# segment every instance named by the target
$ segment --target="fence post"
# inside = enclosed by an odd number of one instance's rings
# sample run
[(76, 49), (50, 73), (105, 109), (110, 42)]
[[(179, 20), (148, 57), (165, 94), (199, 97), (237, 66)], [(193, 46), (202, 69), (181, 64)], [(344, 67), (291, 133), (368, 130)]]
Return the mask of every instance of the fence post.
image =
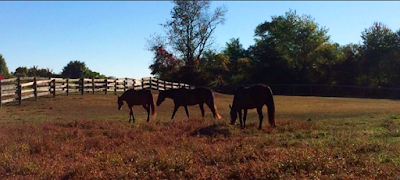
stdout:
[(56, 82), (54, 78), (52, 81), (53, 86), (52, 84), (53, 90), (52, 94), (53, 92), (53, 98), (55, 98), (56, 94)]
[(34, 77), (34, 81), (33, 85), (34, 91), (34, 96), (36, 102), (38, 100), (37, 93), (37, 81), (36, 77)]
[(181, 83), (182, 82), (178, 81), (178, 89), (182, 88), (181, 87)]
[(82, 76), (81, 81), (81, 95), (84, 95), (84, 79)]
[(92, 94), (95, 94), (95, 87), (94, 78), (92, 78)]
[(108, 90), (108, 79), (106, 77), (105, 82), (105, 93), (107, 96)]
[(144, 89), (144, 85), (143, 78), (141, 80), (142, 89)]
[(123, 82), (124, 83), (123, 88), (124, 86), (124, 93), (126, 90), (126, 83), (127, 85), (126, 79), (128, 78), (125, 78)]
[(164, 90), (166, 90), (166, 81), (164, 79)]
[(157, 90), (159, 90), (159, 79), (157, 79)]
[(132, 89), (135, 90), (136, 79), (133, 79), (133, 85)]
[(66, 81), (67, 85), (66, 86), (67, 90), (66, 91), (67, 96), (69, 96), (69, 79), (67, 77)]
[(152, 87), (152, 78), (150, 76), (149, 81), (150, 85), (149, 83), (149, 88), (151, 91)]
[(117, 95), (117, 77), (114, 81), (114, 94)]
[(22, 91), (21, 93), (22, 89), (20, 79), (20, 77), (18, 77), (17, 80), (17, 92), (19, 105), (23, 104), (22, 103), (22, 96), (21, 98), (22, 95)]
[(2, 107), (2, 82), (0, 78), (0, 110)]

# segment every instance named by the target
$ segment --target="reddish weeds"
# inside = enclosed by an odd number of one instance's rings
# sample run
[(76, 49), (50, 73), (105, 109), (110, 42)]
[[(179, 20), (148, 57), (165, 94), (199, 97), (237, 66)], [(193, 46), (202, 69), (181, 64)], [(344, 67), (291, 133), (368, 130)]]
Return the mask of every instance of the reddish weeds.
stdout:
[(11, 123), (3, 124), (0, 134), (0, 179), (36, 179), (40, 178), (47, 179), (168, 179), (194, 178), (199, 179), (211, 178), (216, 179), (276, 179), (305, 178), (336, 179), (349, 178), (356, 179), (373, 178), (384, 179), (388, 178), (399, 177), (399, 164), (391, 160), (381, 162), (377, 160), (383, 152), (394, 152), (395, 148), (380, 142), (368, 142), (364, 139), (356, 139), (356, 135), (335, 139), (335, 134), (322, 135), (317, 126), (312, 122), (287, 119), (281, 119), (277, 121), (278, 128), (265, 127), (261, 132), (253, 126), (243, 130), (220, 121), (192, 119), (190, 120), (175, 120), (169, 123), (157, 122), (131, 125), (121, 121), (100, 121), (82, 120), (66, 122), (61, 121), (36, 123)]

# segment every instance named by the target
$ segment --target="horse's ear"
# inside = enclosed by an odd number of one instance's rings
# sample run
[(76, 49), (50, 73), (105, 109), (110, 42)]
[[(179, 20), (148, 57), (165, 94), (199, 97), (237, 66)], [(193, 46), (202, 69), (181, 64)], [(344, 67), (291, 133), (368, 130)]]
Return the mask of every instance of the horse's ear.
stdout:
[(229, 106), (231, 110), (232, 108), (231, 104), (230, 103)]

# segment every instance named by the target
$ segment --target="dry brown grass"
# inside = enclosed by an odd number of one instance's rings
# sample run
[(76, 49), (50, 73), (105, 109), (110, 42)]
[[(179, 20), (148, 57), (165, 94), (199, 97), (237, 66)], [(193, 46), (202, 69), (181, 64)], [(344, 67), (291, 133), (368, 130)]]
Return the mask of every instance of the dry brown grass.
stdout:
[(158, 117), (146, 124), (145, 120), (147, 115), (142, 107), (135, 107), (136, 124), (127, 124), (128, 116), (127, 108), (117, 111), (116, 95), (98, 95), (74, 95), (69, 97), (45, 98), (38, 101), (24, 101), (22, 106), (8, 106), (0, 110), (0, 179), (174, 179), (188, 178), (203, 179), (297, 179), (302, 178), (337, 179), (394, 179), (400, 176), (400, 131), (400, 101), (365, 99), (307, 97), (276, 96), (275, 100), (277, 107), (277, 129), (271, 129), (266, 120), (261, 131), (256, 128), (258, 122), (255, 111), (250, 111), (248, 119), (249, 125), (245, 130), (229, 125), (228, 104), (233, 100), (231, 95), (216, 94), (217, 105), (223, 119), (219, 121), (212, 119), (210, 111), (206, 108), (206, 119), (201, 119), (198, 107), (190, 107), (191, 120), (186, 118), (183, 108), (178, 110), (175, 121), (169, 120), (172, 109), (172, 101), (168, 100), (158, 108)]

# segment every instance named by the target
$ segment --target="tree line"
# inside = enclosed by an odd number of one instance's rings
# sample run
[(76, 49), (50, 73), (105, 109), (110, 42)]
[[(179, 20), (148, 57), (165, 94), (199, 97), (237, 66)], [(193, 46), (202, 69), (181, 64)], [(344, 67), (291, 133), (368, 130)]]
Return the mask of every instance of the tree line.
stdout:
[(150, 65), (151, 73), (159, 78), (171, 81), (180, 81), (191, 84), (216, 87), (233, 86), (244, 84), (264, 83), (269, 84), (311, 84), (376, 86), (399, 87), (400, 81), (400, 30), (394, 31), (382, 23), (376, 22), (370, 27), (361, 32), (362, 43), (342, 45), (332, 42), (328, 34), (328, 29), (319, 25), (310, 15), (300, 15), (291, 10), (282, 15), (272, 16), (271, 20), (260, 23), (254, 30), (255, 43), (246, 49), (240, 42), (239, 38), (232, 38), (221, 51), (212, 50), (212, 35), (217, 25), (224, 23), (226, 10), (223, 6), (210, 13), (210, 1), (188, 1), (176, 0), (175, 5), (171, 12), (171, 19), (164, 24), (165, 36), (158, 35), (152, 37), (149, 41), (149, 50), (154, 53), (153, 63)]
[(4, 78), (23, 77), (51, 77), (74, 78), (93, 78), (97, 79), (108, 78), (114, 78), (112, 77), (108, 77), (95, 71), (90, 70), (86, 65), (85, 62), (79, 61), (80, 60), (71, 61), (64, 67), (61, 73), (55, 73), (52, 69), (46, 68), (38, 68), (38, 66), (35, 66), (28, 68), (24, 66), (17, 67), (14, 72), (9, 72), (7, 65), (3, 56), (0, 53), (0, 73)]

